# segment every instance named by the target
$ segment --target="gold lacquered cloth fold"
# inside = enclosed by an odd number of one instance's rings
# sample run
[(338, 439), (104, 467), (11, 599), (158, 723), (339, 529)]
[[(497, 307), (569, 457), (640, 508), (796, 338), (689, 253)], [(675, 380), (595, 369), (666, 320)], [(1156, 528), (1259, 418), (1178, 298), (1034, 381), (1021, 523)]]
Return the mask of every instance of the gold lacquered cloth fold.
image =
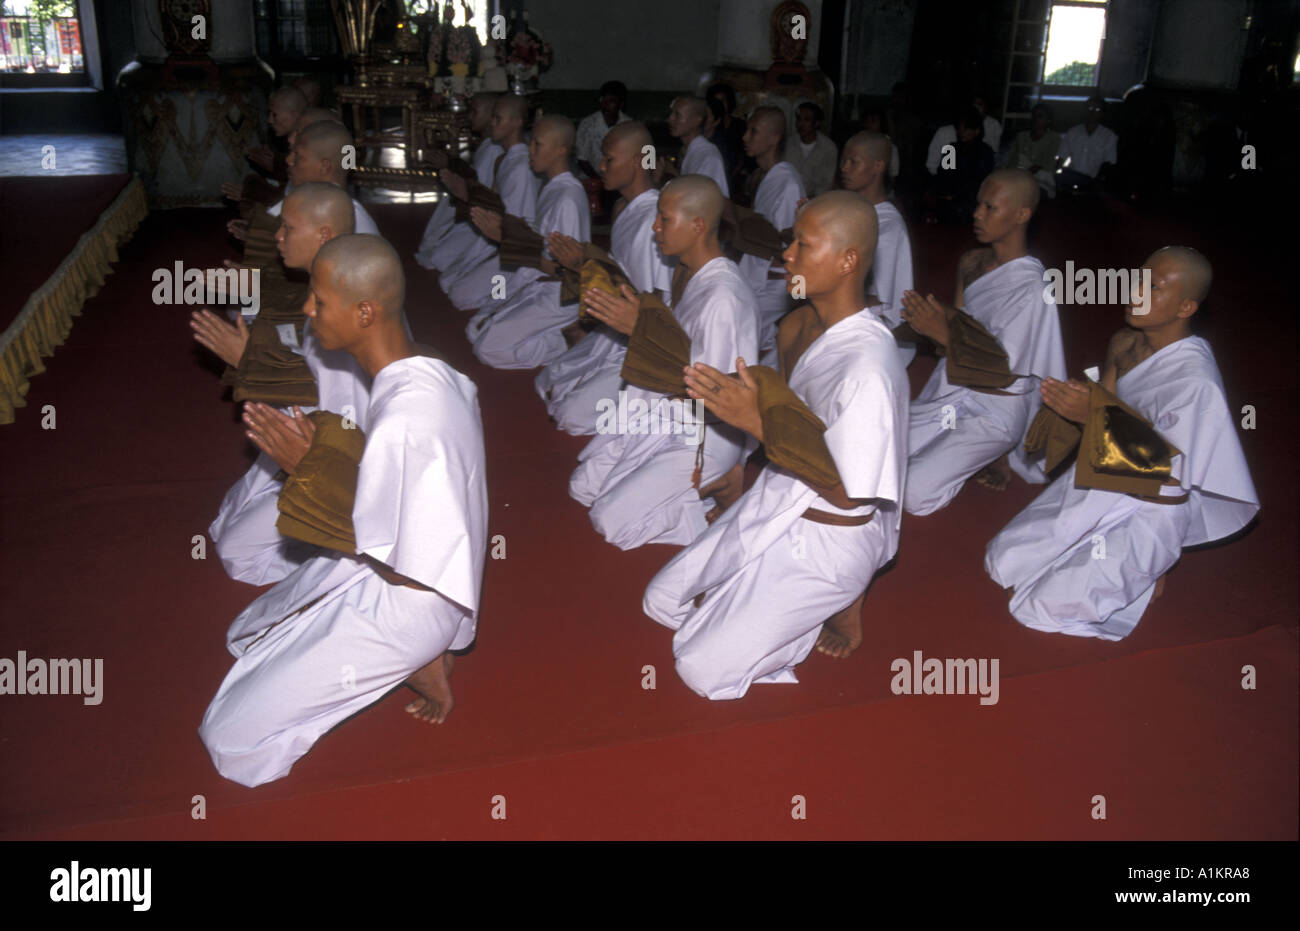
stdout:
[(1079, 461), (1076, 466), (1076, 487), (1099, 488), (1144, 497), (1159, 497), (1161, 487), (1172, 477), (1172, 458), (1182, 452), (1166, 441), (1143, 416), (1097, 383), (1091, 383), (1089, 417), (1082, 430)]
[[(585, 298), (586, 291), (594, 288), (615, 296), (621, 296), (621, 287), (625, 285), (635, 290), (631, 281), (618, 263), (603, 250), (592, 244), (586, 244), (586, 257), (577, 276), (577, 286), (573, 295), (579, 302), (579, 319), (586, 319), (590, 314)], [(569, 285), (567, 275), (560, 302), (565, 303), (565, 289)]]
[(779, 372), (765, 365), (751, 365), (748, 371), (758, 384), (758, 404), (763, 426), (763, 446), (769, 461), (816, 486), (832, 487), (840, 483), (841, 479), (824, 437), (826, 425), (794, 392)]
[(651, 294), (642, 294), (640, 310), (635, 328), (629, 339), (628, 347), (621, 373), (623, 379), (629, 383), (648, 390), (670, 394), (682, 394), (685, 389), (683, 370), (690, 362), (690, 338), (663, 302)]
[(329, 549), (351, 554), (357, 552), (352, 517), (360, 464), (365, 444), (365, 433), (355, 426), (345, 428), (343, 418), (332, 412), (317, 411), (308, 415), (316, 425), (311, 447), (285, 482), (279, 497), (277, 528), (282, 535)]
[(265, 206), (259, 204), (255, 206), (248, 219), (249, 224), (243, 252), (242, 265), (267, 270), (278, 268), (280, 256), (275, 239), (280, 223), (280, 218), (269, 214)]

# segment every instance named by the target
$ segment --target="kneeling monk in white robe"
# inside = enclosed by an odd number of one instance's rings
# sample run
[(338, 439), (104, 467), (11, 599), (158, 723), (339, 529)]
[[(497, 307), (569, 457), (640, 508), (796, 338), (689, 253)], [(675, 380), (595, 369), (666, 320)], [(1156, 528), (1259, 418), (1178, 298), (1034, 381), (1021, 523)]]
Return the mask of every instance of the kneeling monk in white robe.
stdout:
[(658, 573), (645, 592), (644, 611), (676, 632), (672, 643), (678, 674), (694, 691), (713, 700), (741, 698), (753, 682), (796, 682), (793, 668), (808, 656), (826, 619), (858, 598), (877, 570), (894, 556), (898, 544), (905, 473), (908, 383), (890, 330), (863, 304), (865, 282), (875, 248), (876, 218), (872, 205), (854, 193), (831, 192), (809, 201), (796, 222), (796, 239), (784, 255), (788, 274), (803, 276), (810, 302), (786, 316), (778, 331), (778, 354), (783, 374), (737, 361), (738, 378), (697, 363), (686, 377), (692, 397), (701, 398), (712, 413), (741, 428), (765, 445), (769, 461), (754, 484), (702, 534)]
[[(776, 106), (763, 106), (754, 110), (749, 119), (743, 142), (745, 153), (754, 159), (763, 175), (754, 195), (753, 210), (769, 222), (778, 233), (792, 227), (798, 205), (806, 196), (798, 170), (783, 158), (786, 127), (784, 114)], [(786, 288), (784, 273), (773, 265), (773, 259), (747, 254), (740, 257), (738, 265), (755, 293), (760, 329), (760, 353), (768, 353), (774, 345), (777, 322), (795, 306)]]
[[(981, 186), (973, 222), (976, 239), (988, 246), (965, 254), (959, 264), (955, 309), (912, 291), (904, 292), (903, 318), (915, 333), (932, 339), (945, 355), (910, 408), (907, 498), (903, 504), (908, 513), (925, 516), (947, 505), (971, 476), (1000, 491), (1009, 479), (1001, 459), (1011, 452), (1011, 468), (1030, 483), (1044, 483), (1047, 477), (1039, 465), (1028, 463), (1020, 446), (1040, 403), (1038, 388), (1041, 377), (1065, 378), (1065, 368), (1057, 308), (1045, 295), (1043, 265), (1026, 252), (1025, 229), (1038, 203), (1039, 187), (1026, 171), (1007, 169), (991, 173)], [(990, 356), (1001, 356), (998, 364), (988, 364)]]
[[(479, 236), (472, 224), (467, 220), (457, 221), (455, 214), (455, 198), (444, 191), (427, 225), (415, 257), (417, 264), (443, 273), (456, 264)], [(479, 183), (486, 187), (492, 187), (497, 161), (506, 152), (490, 135), (492, 113), (496, 94), (475, 94), (470, 103), (469, 115), (471, 132), (482, 138), (471, 156), (470, 166)], [(440, 174), (452, 173), (451, 160), (443, 151), (435, 150), (428, 156)]]
[[(643, 146), (652, 145), (652, 138), (642, 122), (624, 122), (609, 130), (602, 142), (602, 157), (599, 167), (605, 189), (618, 191), (622, 199), (616, 207), (611, 233), (610, 257), (619, 265), (638, 292), (654, 292), (665, 304), (671, 304), (672, 264), (659, 252), (653, 230), (658, 208), (659, 192), (653, 181), (653, 171), (643, 166)], [(616, 398), (622, 382), (621, 371), (627, 347), (627, 337), (602, 323), (543, 369), (534, 384), (558, 428), (576, 436), (595, 434), (598, 404), (602, 399)], [(550, 236), (547, 243), (553, 255), (565, 266), (577, 270), (584, 258), (584, 246), (566, 237)]]
[[(1128, 326), (1113, 336), (1098, 383), (1043, 381), (1044, 410), (1038, 421), (1063, 439), (1047, 443), (1048, 456), (1059, 461), (1079, 438), (1078, 460), (989, 543), (984, 564), (992, 579), (1011, 591), (1010, 611), (1020, 624), (1039, 630), (1119, 641), (1133, 630), (1185, 547), (1212, 542), (1238, 532), (1260, 509), (1213, 355), (1205, 340), (1190, 333), (1190, 319), (1208, 293), (1212, 269), (1201, 254), (1185, 247), (1166, 247), (1146, 260), (1154, 289), (1136, 298), (1125, 313)], [(1133, 471), (1096, 458), (1100, 448), (1125, 450), (1118, 463), (1138, 464), (1138, 488), (1125, 492), (1113, 476)], [(1114, 422), (1130, 412), (1129, 429), (1122, 434)]]
[[(547, 178), (538, 195), (535, 222), (516, 218), (517, 225), (529, 227), (525, 232), (538, 235), (536, 247), (527, 258), (539, 267), (520, 265), (510, 276), (505, 300), (483, 306), (471, 319), (466, 331), (479, 361), (501, 369), (530, 369), (546, 364), (563, 354), (568, 345), (562, 329), (577, 320), (577, 303), (561, 304), (561, 283), (555, 276), (556, 266), (545, 250), (543, 236), (555, 233), (584, 242), (590, 238), (590, 206), (586, 190), (569, 169), (575, 132), (571, 119), (550, 114), (537, 120), (529, 146), (529, 164), (533, 172)], [(503, 241), (503, 215), (480, 207), (471, 208), (472, 219), (487, 238), (499, 242)]]
[(406, 709), (424, 720), (442, 722), (451, 708), (451, 651), (467, 648), (474, 639), (486, 545), (487, 503), (483, 436), (474, 384), (441, 361), (417, 355), (402, 318), (404, 283), (400, 259), (390, 245), (377, 237), (354, 235), (336, 238), (321, 248), (312, 270), (312, 295), (307, 311), (322, 347), (349, 351), (373, 378), (366, 436), (317, 414), (288, 418), (268, 406), (251, 404), (245, 415), (251, 438), (289, 474), (281, 499), (282, 527), (329, 547), (251, 604), (231, 625), (226, 643), (237, 660), (207, 710), (199, 733), (220, 773), (249, 787), (283, 777), (324, 732), (405, 682), (419, 697)]
[[(525, 132), (528, 110), (525, 98), (505, 93), (494, 102), (491, 127), (492, 138), (506, 153), (498, 160), (490, 189), (498, 198), (503, 212), (532, 222), (535, 217), (539, 184), (529, 165), (529, 155)], [(473, 242), (455, 262), (440, 273), (439, 285), (455, 307), (461, 310), (475, 310), (503, 299), (494, 295), (494, 279), (502, 273), (497, 245), (476, 229)], [(473, 191), (465, 178), (447, 172), (441, 179), (451, 195), (465, 204), (471, 204)]]
[[(705, 426), (688, 400), (670, 400), (673, 391), (633, 387), (609, 402), (597, 422), (597, 436), (584, 448), (570, 482), (570, 495), (589, 508), (593, 526), (606, 540), (624, 550), (650, 543), (688, 543), (705, 530), (709, 505), (699, 492), (739, 464), (745, 439), (737, 429), (723, 424)], [(722, 254), (717, 235), (724, 200), (716, 184), (701, 175), (683, 175), (662, 189), (654, 230), (663, 255), (676, 257), (689, 277), (670, 315), (688, 346), (688, 358), (728, 370), (737, 357), (756, 360), (758, 334), (752, 292), (734, 264)], [(624, 285), (622, 298), (593, 289), (586, 294), (590, 312), (607, 325), (636, 339), (634, 331), (649, 311), (640, 310), (636, 294)]]
[[(874, 309), (892, 330), (902, 324), (903, 293), (914, 288), (912, 253), (905, 221), (900, 211), (889, 199), (887, 187), (892, 144), (888, 137), (878, 132), (860, 132), (845, 142), (840, 164), (840, 175), (843, 188), (867, 198), (875, 208), (879, 224), (878, 239), (869, 284), (869, 292), (875, 294), (882, 304)], [(910, 364), (916, 353), (915, 344), (908, 342), (899, 342), (899, 352), (905, 366)]]
[[(250, 329), (230, 325), (205, 309), (192, 315), (196, 339), (215, 351), (240, 373), (248, 368), (252, 334), (259, 328), (273, 328), (278, 344), (300, 355), (315, 385), (317, 401), (314, 405), (299, 405), (303, 411), (318, 409), (346, 416), (364, 431), (370, 379), (350, 354), (322, 348), (301, 312), (308, 290), (282, 280), (266, 292), (297, 302), (291, 313), (271, 313), (282, 309), (264, 305)], [(242, 478), (228, 491), (208, 532), (223, 566), (231, 578), (259, 586), (281, 580), (315, 552), (314, 546), (283, 536), (276, 527), (281, 484), (276, 478), (280, 467), (263, 451)], [(351, 198), (338, 185), (309, 181), (296, 187), (285, 199), (276, 238), (284, 268), (309, 271), (320, 247), (337, 236), (353, 233), (355, 215)], [(236, 399), (269, 400), (247, 384), (236, 384)], [(286, 397), (276, 403), (283, 408)]]

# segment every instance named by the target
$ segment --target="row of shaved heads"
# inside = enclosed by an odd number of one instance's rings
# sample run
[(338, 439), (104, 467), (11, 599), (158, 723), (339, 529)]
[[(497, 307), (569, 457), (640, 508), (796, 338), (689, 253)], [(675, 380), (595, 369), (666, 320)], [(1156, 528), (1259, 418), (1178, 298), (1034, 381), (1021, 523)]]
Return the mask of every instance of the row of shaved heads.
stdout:
[(335, 233), (351, 233), (355, 227), (355, 211), (352, 199), (346, 190), (336, 184), (325, 182), (307, 182), (297, 186), (284, 199), (285, 208), (291, 208), (314, 227), (327, 227)]
[(312, 268), (313, 277), (321, 276), (332, 285), (350, 306), (368, 300), (386, 320), (400, 319), (403, 311), (405, 290), (405, 281), (400, 257), (391, 244), (378, 235), (353, 233), (338, 236), (321, 246)]

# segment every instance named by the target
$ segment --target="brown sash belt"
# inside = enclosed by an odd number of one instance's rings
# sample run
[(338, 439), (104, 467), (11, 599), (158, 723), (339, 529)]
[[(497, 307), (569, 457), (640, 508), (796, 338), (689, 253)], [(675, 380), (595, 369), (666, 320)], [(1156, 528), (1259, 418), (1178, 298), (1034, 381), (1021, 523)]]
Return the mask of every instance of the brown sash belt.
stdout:
[(865, 515), (847, 515), (828, 512), (809, 507), (801, 516), (804, 519), (821, 524), (835, 526), (861, 526), (870, 522), (875, 516), (875, 511)]
[(1174, 505), (1186, 502), (1189, 498), (1189, 494), (1185, 493), (1177, 496), (1165, 496), (1163, 495), (1153, 496), (1130, 494), (1130, 496), (1143, 501), (1162, 504)]

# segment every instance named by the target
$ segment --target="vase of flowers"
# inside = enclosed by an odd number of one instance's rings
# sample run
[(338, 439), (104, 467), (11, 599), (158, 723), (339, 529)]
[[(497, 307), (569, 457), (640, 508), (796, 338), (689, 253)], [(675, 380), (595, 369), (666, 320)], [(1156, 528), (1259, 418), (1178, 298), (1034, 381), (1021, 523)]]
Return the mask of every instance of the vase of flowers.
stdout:
[(497, 48), (497, 60), (507, 73), (511, 92), (517, 95), (525, 95), (536, 91), (538, 75), (550, 68), (553, 58), (552, 48), (528, 22), (528, 14), (524, 11), (521, 22), (518, 13), (506, 41)]

